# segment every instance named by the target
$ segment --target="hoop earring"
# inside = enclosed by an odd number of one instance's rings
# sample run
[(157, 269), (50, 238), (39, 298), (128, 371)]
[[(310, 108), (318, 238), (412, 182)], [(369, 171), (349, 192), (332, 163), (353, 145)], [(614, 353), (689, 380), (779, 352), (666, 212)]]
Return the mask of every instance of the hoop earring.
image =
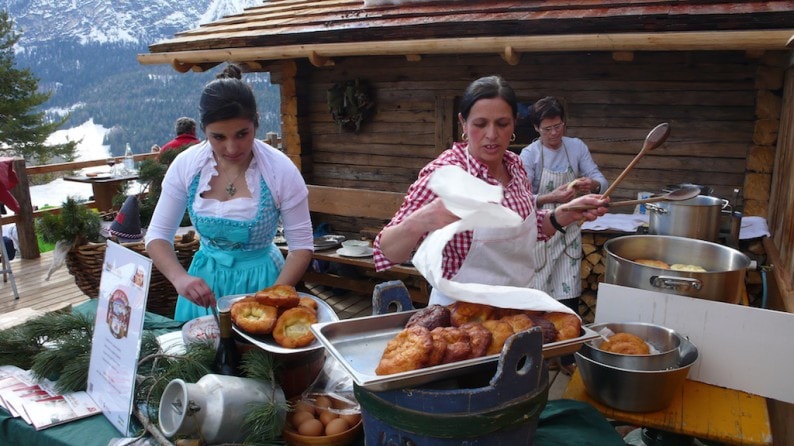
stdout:
[(462, 141), (467, 141), (468, 139), (467, 134), (466, 136), (465, 130), (463, 133), (462, 131), (461, 137)]
[(516, 135), (514, 132), (511, 136), (510, 141), (513, 142), (516, 140)]

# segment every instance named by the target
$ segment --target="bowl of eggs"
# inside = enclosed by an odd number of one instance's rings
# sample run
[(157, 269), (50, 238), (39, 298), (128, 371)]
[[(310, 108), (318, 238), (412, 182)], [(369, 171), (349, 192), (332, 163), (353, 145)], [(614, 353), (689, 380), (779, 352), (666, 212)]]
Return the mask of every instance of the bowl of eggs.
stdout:
[(291, 400), (292, 409), (287, 416), (287, 422), (282, 433), (284, 440), (291, 446), (344, 446), (352, 444), (362, 432), (362, 420), (359, 407), (355, 403), (333, 395), (325, 394), (311, 394)]

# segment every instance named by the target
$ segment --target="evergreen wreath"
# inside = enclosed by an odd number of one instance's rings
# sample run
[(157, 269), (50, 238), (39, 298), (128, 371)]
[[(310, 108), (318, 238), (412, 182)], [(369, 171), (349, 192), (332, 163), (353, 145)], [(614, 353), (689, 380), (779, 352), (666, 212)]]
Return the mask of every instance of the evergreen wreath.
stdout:
[(361, 124), (373, 114), (375, 103), (370, 89), (365, 82), (356, 79), (334, 84), (327, 92), (327, 98), (328, 106), (334, 120), (337, 124), (340, 130), (352, 131), (357, 133), (360, 129)]

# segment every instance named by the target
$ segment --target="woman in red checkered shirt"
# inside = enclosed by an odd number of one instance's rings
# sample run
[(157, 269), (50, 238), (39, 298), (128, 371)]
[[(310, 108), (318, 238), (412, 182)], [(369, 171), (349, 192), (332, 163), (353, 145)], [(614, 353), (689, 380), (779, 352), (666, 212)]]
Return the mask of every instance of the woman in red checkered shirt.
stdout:
[[(460, 103), (459, 121), (463, 130), (462, 141), (455, 144), (422, 169), (417, 180), (410, 186), (403, 205), (374, 241), (374, 259), (377, 271), (381, 271), (410, 259), (413, 252), (428, 233), (460, 219), (450, 212), (428, 187), (431, 174), (442, 166), (452, 165), (459, 166), (470, 174), (490, 184), (503, 186), (504, 191), (502, 205), (513, 210), (524, 219), (524, 223), (516, 227), (467, 231), (456, 234), (443, 250), (443, 269), (445, 278), (461, 282), (471, 282), (499, 285), (527, 287), (534, 273), (533, 245), (546, 240), (556, 231), (565, 231), (564, 227), (581, 219), (593, 220), (607, 211), (607, 202), (598, 195), (586, 195), (571, 201), (570, 205), (594, 205), (599, 207), (586, 211), (536, 210), (530, 186), (519, 156), (508, 150), (509, 143), (516, 138), (514, 132), (517, 116), (517, 98), (511, 87), (498, 75), (479, 78), (468, 86)], [(452, 301), (434, 289), (429, 303), (447, 304)]]

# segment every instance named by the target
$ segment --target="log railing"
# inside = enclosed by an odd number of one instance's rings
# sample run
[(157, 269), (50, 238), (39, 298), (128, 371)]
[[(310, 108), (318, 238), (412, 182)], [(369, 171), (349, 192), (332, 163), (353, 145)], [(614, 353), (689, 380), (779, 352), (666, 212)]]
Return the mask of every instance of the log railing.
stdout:
[[(19, 255), (25, 259), (32, 259), (40, 256), (35, 229), (34, 220), (45, 214), (61, 212), (59, 207), (42, 210), (34, 210), (31, 202), (30, 185), (29, 177), (32, 175), (73, 171), (88, 167), (101, 166), (106, 165), (106, 158), (92, 160), (33, 166), (26, 166), (24, 158), (14, 158), (13, 165), (19, 181), (17, 185), (11, 190), (12, 195), (16, 198), (20, 206), (20, 210), (17, 214), (0, 217), (0, 224), (16, 223), (19, 240)], [(158, 157), (157, 153), (134, 154), (134, 160), (138, 162), (143, 160)], [(95, 207), (94, 201), (87, 201), (86, 205)]]

